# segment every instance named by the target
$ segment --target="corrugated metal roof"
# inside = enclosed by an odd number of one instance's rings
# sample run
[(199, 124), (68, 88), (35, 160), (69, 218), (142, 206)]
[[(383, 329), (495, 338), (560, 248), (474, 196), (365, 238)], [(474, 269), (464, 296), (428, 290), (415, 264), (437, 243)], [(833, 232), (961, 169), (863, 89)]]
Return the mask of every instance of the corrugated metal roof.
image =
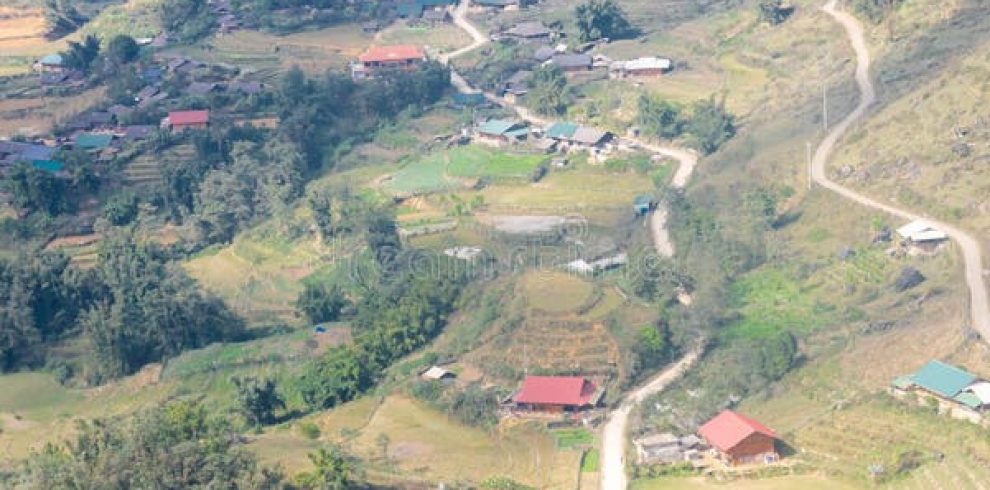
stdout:
[(583, 406), (589, 404), (597, 389), (593, 383), (582, 377), (534, 376), (527, 376), (524, 380), (520, 391), (514, 398), (515, 402), (525, 404), (541, 404), (575, 406)]
[(480, 125), (478, 129), (479, 133), (491, 135), (503, 135), (515, 127), (518, 123), (517, 122), (496, 119), (490, 120)]
[(957, 395), (953, 398), (955, 401), (968, 407), (974, 409), (978, 408), (982, 405), (982, 401), (975, 394), (968, 392), (962, 392)]
[(723, 452), (729, 451), (751, 435), (757, 433), (773, 438), (778, 437), (772, 430), (756, 421), (730, 410), (725, 410), (699, 428), (699, 434), (713, 446)]
[(931, 360), (915, 373), (912, 377), (916, 385), (927, 390), (948, 398), (953, 398), (975, 380), (976, 376), (954, 366), (946, 364), (936, 360)]
[(578, 129), (578, 125), (573, 123), (565, 122), (556, 122), (546, 130), (546, 136), (550, 138), (563, 139), (571, 138)]
[(113, 135), (108, 134), (82, 133), (77, 136), (75, 140), (75, 147), (83, 149), (102, 149), (108, 147), (112, 141)]

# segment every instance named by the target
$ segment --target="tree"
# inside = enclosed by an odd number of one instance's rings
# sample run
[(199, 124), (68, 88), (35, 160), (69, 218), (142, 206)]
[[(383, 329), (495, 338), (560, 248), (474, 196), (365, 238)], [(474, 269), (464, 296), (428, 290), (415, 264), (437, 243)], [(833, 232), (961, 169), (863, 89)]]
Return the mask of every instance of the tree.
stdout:
[(45, 14), (49, 37), (58, 38), (73, 32), (80, 28), (88, 19), (77, 10), (72, 0), (47, 0)]
[(376, 444), (379, 448), (381, 452), (382, 456), (382, 460), (387, 464), (389, 461), (389, 456), (388, 451), (391, 440), (389, 436), (385, 433), (379, 433), (375, 440)]
[(112, 195), (103, 206), (103, 216), (114, 226), (121, 226), (131, 223), (137, 216), (139, 199), (136, 194), (130, 191), (122, 191)]
[(613, 0), (589, 0), (577, 6), (574, 13), (581, 42), (593, 41), (604, 38), (617, 39), (632, 37), (638, 34), (638, 30), (630, 24), (620, 6)]
[(101, 419), (79, 423), (73, 442), (62, 446), (48, 445), (41, 451), (30, 456), (16, 476), (17, 487), (27, 490), (61, 488), (97, 488), (111, 490), (123, 490), (133, 488), (232, 488), (256, 490), (272, 490), (283, 488), (282, 475), (276, 470), (259, 466), (253, 454), (241, 447), (241, 438), (223, 417), (213, 416), (200, 403), (184, 400), (174, 400), (124, 419)]
[(875, 24), (879, 24), (884, 20), (890, 17), (891, 13), (901, 4), (903, 0), (852, 0), (852, 9), (857, 13), (864, 16)]
[(100, 53), (100, 41), (96, 36), (89, 34), (84, 38), (82, 43), (70, 41), (68, 50), (62, 52), (63, 64), (67, 67), (76, 69), (84, 72), (88, 72)]
[(683, 133), (686, 122), (681, 115), (681, 108), (677, 105), (668, 101), (642, 93), (637, 102), (638, 111), (637, 116), (637, 123), (645, 133), (661, 138), (670, 139), (678, 137)]
[(305, 488), (325, 490), (346, 490), (354, 488), (355, 479), (358, 475), (355, 463), (338, 447), (331, 447), (327, 448), (320, 448), (317, 452), (307, 455), (315, 468), (312, 472), (301, 474), (298, 480)]
[(2, 182), (4, 190), (11, 194), (13, 203), (18, 208), (42, 212), (54, 216), (71, 209), (65, 182), (46, 172), (22, 162), (15, 165), (8, 171)]
[(284, 400), (278, 392), (275, 381), (269, 377), (262, 380), (253, 377), (235, 377), (231, 379), (237, 391), (236, 397), (240, 406), (240, 411), (250, 425), (255, 426), (270, 424), (275, 421), (274, 410), (286, 408)]
[(336, 321), (345, 307), (350, 303), (338, 285), (327, 286), (322, 284), (310, 284), (305, 285), (303, 291), (296, 300), (295, 305), (297, 311), (301, 313), (313, 324)]
[(711, 154), (735, 135), (736, 129), (734, 123), (736, 117), (727, 111), (723, 101), (716, 101), (713, 97), (709, 99), (700, 101), (694, 104), (690, 120), (687, 124), (687, 132), (692, 136), (695, 146), (705, 154)]
[(783, 0), (762, 0), (759, 5), (760, 15), (760, 20), (771, 25), (777, 25), (782, 23), (793, 13), (794, 7), (785, 4)]
[(533, 73), (531, 80), (531, 88), (527, 97), (530, 106), (540, 114), (545, 115), (560, 115), (564, 113), (571, 99), (571, 91), (567, 84), (567, 80), (559, 66), (551, 64), (539, 67)]
[(139, 46), (131, 36), (120, 34), (111, 39), (106, 48), (108, 58), (118, 65), (126, 64), (136, 59), (139, 53)]
[(214, 17), (207, 2), (200, 0), (164, 0), (159, 9), (159, 16), (162, 27), (182, 41), (189, 42), (197, 40), (209, 34), (214, 26)]
[(645, 370), (656, 368), (670, 361), (672, 347), (669, 336), (671, 336), (665, 324), (659, 325), (648, 325), (640, 328), (636, 336), (636, 343), (633, 348), (637, 361), (637, 371), (641, 373)]

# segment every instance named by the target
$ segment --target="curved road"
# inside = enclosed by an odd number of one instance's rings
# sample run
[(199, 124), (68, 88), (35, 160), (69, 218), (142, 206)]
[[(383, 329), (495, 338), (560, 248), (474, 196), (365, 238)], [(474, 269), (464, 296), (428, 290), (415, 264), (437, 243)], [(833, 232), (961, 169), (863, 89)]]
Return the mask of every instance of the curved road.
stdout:
[(850, 127), (864, 116), (869, 106), (876, 102), (876, 92), (869, 74), (871, 60), (866, 44), (861, 23), (853, 16), (836, 8), (837, 0), (830, 0), (822, 9), (844, 27), (856, 54), (857, 62), (855, 77), (861, 93), (860, 101), (854, 110), (829, 133), (816, 150), (812, 164), (812, 178), (818, 184), (852, 201), (909, 220), (924, 219), (947, 234), (961, 247), (965, 265), (965, 279), (970, 292), (970, 312), (972, 327), (983, 337), (984, 341), (990, 342), (990, 307), (988, 303), (987, 289), (983, 277), (983, 269), (980, 243), (967, 233), (950, 224), (937, 221), (909, 211), (885, 204), (840, 185), (827, 177), (826, 166), (829, 157), (839, 139), (845, 134)]
[[(687, 354), (674, 364), (656, 375), (643, 385), (627, 395), (618, 408), (610, 414), (603, 428), (601, 459), (602, 489), (624, 489), (627, 485), (624, 458), (626, 443), (625, 439), (630, 411), (649, 396), (660, 392), (694, 365), (700, 357), (704, 348), (704, 339)], [(679, 160), (679, 166), (671, 181), (671, 186), (680, 189), (686, 185), (698, 161), (698, 155), (690, 150), (660, 146), (637, 138), (627, 138), (625, 142), (651, 152)], [(465, 16), (469, 1), (463, 0), (451, 11), (454, 23), (472, 37), (473, 42), (468, 46), (438, 57), (439, 61), (446, 64), (452, 59), (470, 52), (490, 42)], [(672, 256), (674, 251), (665, 226), (667, 213), (660, 209), (650, 216), (651, 233), (657, 253), (662, 256)], [(486, 98), (494, 103), (514, 110), (520, 118), (536, 125), (547, 125), (548, 121), (531, 112), (527, 108), (509, 102), (491, 93), (483, 93)], [(451, 69), (451, 84), (462, 93), (478, 92), (459, 74)]]

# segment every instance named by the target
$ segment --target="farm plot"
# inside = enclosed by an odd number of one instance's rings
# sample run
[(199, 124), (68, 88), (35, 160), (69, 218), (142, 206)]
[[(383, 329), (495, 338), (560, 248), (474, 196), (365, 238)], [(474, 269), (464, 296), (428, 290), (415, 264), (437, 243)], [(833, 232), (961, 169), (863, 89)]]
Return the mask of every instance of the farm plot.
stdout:
[(526, 299), (528, 305), (532, 311), (547, 314), (555, 314), (572, 312), (588, 307), (595, 297), (593, 284), (581, 278), (561, 272), (551, 271), (533, 271), (522, 276), (518, 285), (519, 294)]
[(535, 168), (544, 161), (544, 157), (537, 155), (508, 153), (477, 146), (464, 146), (427, 155), (408, 164), (389, 178), (383, 185), (387, 190), (401, 196), (417, 195), (461, 189), (469, 186), (480, 177), (500, 181), (523, 181), (531, 176)]
[(579, 321), (531, 319), (526, 321), (507, 337), (497, 338), (484, 347), (469, 355), (471, 362), (479, 365), (487, 372), (504, 372), (506, 367), (513, 369), (534, 368), (549, 372), (562, 373), (579, 372), (590, 375), (613, 375), (617, 373), (616, 365), (619, 355), (618, 346), (603, 324)]
[(580, 462), (580, 451), (558, 451), (554, 440), (544, 432), (529, 425), (505, 427), (494, 433), (459, 424), (413, 400), (402, 396), (389, 396), (381, 405), (350, 445), (357, 453), (374, 461), (381, 461), (382, 454), (381, 445), (375, 441), (381, 433), (390, 437), (389, 457), (397, 468), (408, 474), (427, 479), (480, 481), (493, 476), (504, 475), (522, 483), (542, 488), (574, 488)]

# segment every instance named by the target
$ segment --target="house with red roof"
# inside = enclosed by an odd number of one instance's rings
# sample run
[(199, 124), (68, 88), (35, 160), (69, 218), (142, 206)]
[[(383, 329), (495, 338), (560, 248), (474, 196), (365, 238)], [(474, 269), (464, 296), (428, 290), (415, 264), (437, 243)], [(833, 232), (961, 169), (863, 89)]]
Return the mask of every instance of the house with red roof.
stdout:
[(514, 396), (513, 400), (517, 408), (534, 411), (552, 412), (575, 411), (592, 408), (598, 405), (604, 393), (595, 383), (583, 377), (565, 376), (526, 376), (520, 389)]
[(187, 129), (205, 129), (209, 123), (210, 115), (208, 110), (194, 110), (190, 111), (175, 111), (169, 112), (167, 117), (163, 120), (162, 125), (170, 128), (174, 131), (181, 131)]
[(731, 466), (760, 462), (767, 464), (779, 460), (779, 454), (776, 449), (776, 442), (778, 438), (773, 430), (754, 420), (730, 410), (724, 410), (699, 428), (698, 433), (703, 438), (722, 461)]
[(352, 78), (357, 79), (372, 78), (382, 73), (390, 71), (410, 71), (418, 68), (420, 64), (426, 60), (425, 53), (419, 47), (411, 45), (392, 45), (372, 47), (358, 57), (358, 62), (352, 65)]

